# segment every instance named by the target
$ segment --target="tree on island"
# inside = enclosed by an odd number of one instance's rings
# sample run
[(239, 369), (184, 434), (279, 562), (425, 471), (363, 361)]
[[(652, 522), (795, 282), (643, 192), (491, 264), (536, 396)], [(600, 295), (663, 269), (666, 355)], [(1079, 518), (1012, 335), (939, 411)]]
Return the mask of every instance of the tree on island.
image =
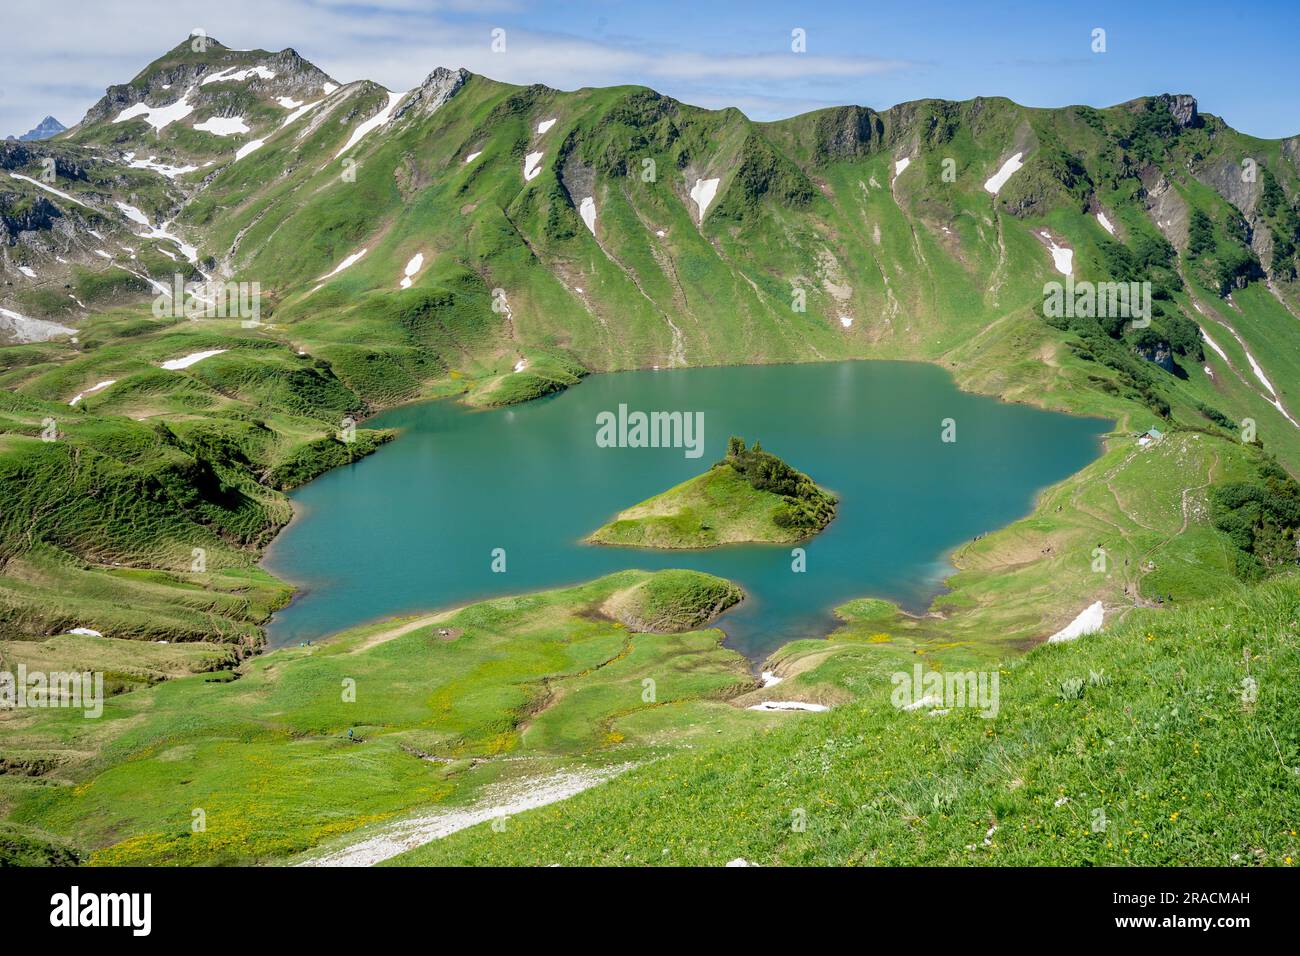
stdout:
[(782, 496), (786, 503), (772, 518), (779, 527), (821, 529), (834, 517), (836, 499), (819, 488), (809, 476), (795, 469), (776, 456), (764, 451), (759, 440), (748, 450), (743, 437), (731, 436), (728, 442), (727, 457), (717, 465), (728, 465), (744, 478), (753, 488)]

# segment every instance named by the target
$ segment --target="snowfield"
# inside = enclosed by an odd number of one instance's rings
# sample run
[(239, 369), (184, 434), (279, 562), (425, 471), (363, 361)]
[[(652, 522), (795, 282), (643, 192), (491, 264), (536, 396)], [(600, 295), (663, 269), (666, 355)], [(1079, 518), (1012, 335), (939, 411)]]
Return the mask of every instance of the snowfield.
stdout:
[(525, 158), (523, 173), (525, 181), (530, 181), (540, 174), (541, 168), (540, 163), (544, 155), (544, 152), (535, 152), (527, 154)]
[(243, 117), (222, 117), (214, 116), (202, 122), (194, 124), (193, 129), (204, 132), (208, 132), (222, 137), (231, 135), (249, 133), (250, 129), (246, 124)]
[(85, 203), (62, 191), (27, 176), (10, 172), (11, 179), (12, 178), (27, 182), (45, 191), (85, 208), (92, 208)]
[(403, 277), (400, 281), (401, 288), (409, 288), (412, 284), (412, 277), (419, 271), (423, 264), (424, 258), (423, 253), (416, 253), (408, 262), (405, 267)]
[(720, 182), (719, 178), (707, 179), (697, 179), (695, 186), (690, 191), (690, 197), (697, 205), (699, 212), (698, 221), (702, 222), (708, 208), (714, 199)]
[(387, 105), (372, 117), (359, 125), (353, 133), (345, 146), (333, 158), (338, 159), (351, 149), (373, 130), (385, 124), (400, 101), (406, 96), (406, 92), (393, 92), (389, 91)]
[(47, 341), (59, 335), (75, 335), (75, 330), (52, 322), (27, 317), (6, 308), (0, 307), (0, 332), (8, 333), (9, 337), (19, 343), (31, 343)]
[(188, 102), (189, 92), (181, 99), (167, 106), (159, 107), (151, 107), (143, 103), (138, 103), (121, 111), (113, 121), (116, 124), (132, 119), (143, 117), (148, 124), (158, 131), (192, 113), (194, 106)]
[(224, 353), (228, 349), (216, 349), (196, 352), (176, 359), (163, 362), (160, 367), (166, 370), (182, 370), (213, 356)]
[(341, 262), (330, 272), (320, 277), (318, 281), (322, 281), (330, 278), (338, 274), (348, 268), (363, 257), (368, 250), (363, 248), (359, 251), (347, 257)]
[(581, 218), (593, 235), (595, 234), (596, 216), (596, 208), (593, 197), (586, 197), (581, 200), (579, 211)]
[(243, 81), (254, 75), (258, 76), (264, 79), (272, 79), (277, 75), (274, 71), (260, 65), (241, 70), (235, 67), (231, 67), (213, 74), (204, 77), (200, 85), (206, 85), (217, 82), (236, 82)]
[(1022, 159), (1023, 153), (1018, 152), (1008, 159), (997, 172), (985, 182), (984, 189), (996, 196), (1000, 190), (1015, 172), (1022, 168), (1023, 164)]
[(1048, 638), (1048, 643), (1062, 643), (1072, 641), (1079, 637), (1094, 633), (1101, 629), (1104, 621), (1104, 608), (1101, 602), (1097, 601), (1084, 610), (1068, 625)]

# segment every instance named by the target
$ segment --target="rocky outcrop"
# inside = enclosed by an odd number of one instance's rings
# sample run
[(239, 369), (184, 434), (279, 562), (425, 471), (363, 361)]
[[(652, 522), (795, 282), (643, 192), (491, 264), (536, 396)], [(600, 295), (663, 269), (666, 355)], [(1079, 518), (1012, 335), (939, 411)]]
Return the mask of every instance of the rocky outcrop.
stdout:
[(1281, 146), (1283, 156), (1289, 160), (1300, 172), (1300, 134), (1283, 140)]
[(822, 111), (817, 117), (814, 128), (815, 145), (814, 154), (819, 162), (828, 162), (867, 155), (881, 147), (884, 136), (884, 124), (879, 114), (868, 108), (856, 106), (847, 106)]
[(1157, 365), (1164, 370), (1171, 373), (1177, 372), (1171, 348), (1167, 342), (1161, 342), (1155, 345), (1139, 346), (1135, 347), (1135, 352), (1144, 359)]
[(461, 88), (469, 77), (469, 72), (463, 69), (452, 70), (439, 66), (427, 76), (420, 86), (407, 95), (398, 108), (391, 121), (396, 122), (404, 117), (415, 119), (430, 116), (454, 96)]
[(51, 230), (62, 216), (60, 209), (42, 195), (28, 202), (19, 194), (0, 191), (0, 245), (13, 245), (17, 243), (21, 234)]
[(1186, 203), (1157, 167), (1151, 166), (1142, 170), (1139, 175), (1143, 188), (1143, 200), (1149, 216), (1166, 239), (1179, 250), (1186, 248), (1188, 232), (1189, 211)]
[(1183, 128), (1193, 128), (1200, 125), (1200, 120), (1197, 101), (1193, 96), (1185, 94), (1163, 94), (1156, 98), (1166, 104), (1176, 123)]

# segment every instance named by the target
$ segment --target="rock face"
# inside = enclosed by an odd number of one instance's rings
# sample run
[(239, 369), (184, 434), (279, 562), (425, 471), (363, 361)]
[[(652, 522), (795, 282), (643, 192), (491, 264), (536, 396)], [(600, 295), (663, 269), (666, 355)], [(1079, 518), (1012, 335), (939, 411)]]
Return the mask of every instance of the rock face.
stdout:
[(1282, 141), (1282, 154), (1300, 170), (1300, 135), (1288, 138)]
[(28, 204), (21, 203), (16, 193), (0, 192), (0, 245), (15, 245), (25, 233), (38, 233), (53, 229), (57, 220), (61, 218), (62, 213), (51, 201), (40, 195)]
[(1192, 96), (1185, 94), (1164, 94), (1159, 98), (1167, 103), (1171, 114), (1178, 125), (1184, 128), (1190, 128), (1198, 126), (1200, 122), (1197, 100)]
[(470, 75), (465, 69), (450, 70), (443, 67), (438, 67), (426, 77), (422, 84), (405, 98), (392, 118), (392, 123), (408, 115), (412, 118), (428, 117), (454, 96), (464, 84)]
[(868, 108), (856, 106), (847, 106), (825, 111), (818, 119), (816, 126), (816, 149), (819, 160), (828, 161), (866, 155), (880, 147), (884, 134), (884, 126), (879, 114)]
[(1140, 346), (1135, 348), (1136, 353), (1144, 359), (1157, 365), (1164, 370), (1171, 373), (1175, 373), (1175, 365), (1171, 349), (1167, 343), (1162, 342), (1156, 345), (1144, 347)]

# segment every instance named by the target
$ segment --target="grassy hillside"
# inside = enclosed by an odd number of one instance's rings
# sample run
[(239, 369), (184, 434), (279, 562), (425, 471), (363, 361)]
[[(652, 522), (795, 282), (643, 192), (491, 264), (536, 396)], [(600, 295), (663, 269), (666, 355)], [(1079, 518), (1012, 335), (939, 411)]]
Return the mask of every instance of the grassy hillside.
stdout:
[[(0, 710), (0, 808), (15, 829), (13, 847), (40, 845), (44, 837), (74, 847), (93, 864), (233, 864), (274, 860), (423, 808), (466, 805), (491, 785), (543, 779), (561, 767), (641, 761), (671, 745), (719, 745), (774, 717), (735, 709), (720, 701), (754, 684), (740, 655), (720, 647), (720, 631), (696, 630), (740, 596), (737, 588), (717, 578), (689, 571), (627, 571), (578, 587), (492, 601), (436, 615), (362, 627), (322, 644), (275, 651), (238, 664), (191, 645), (167, 647), (130, 641), (57, 639), (57, 645), (0, 642), (3, 668), (101, 668), (106, 658), (134, 671), (133, 690), (110, 698), (97, 721), (70, 710)], [(665, 632), (650, 634), (604, 614), (606, 603)], [(206, 829), (193, 829), (194, 810), (202, 810)], [(0, 855), (11, 844), (0, 833)]]
[(499, 831), (477, 826), (395, 859), (403, 865), (719, 865), (739, 857), (759, 865), (1294, 865), (1300, 855), (1294, 820), (1300, 808), (1300, 733), (1291, 715), (1288, 690), (1300, 676), (1300, 581), (1291, 576), (1240, 595), (1166, 613), (1142, 612), (1115, 629), (1065, 645), (1045, 646), (1000, 667), (998, 714), (986, 719), (973, 708), (924, 707), (906, 712), (890, 704), (891, 684), (884, 673), (864, 700), (823, 714), (800, 716), (715, 753), (683, 754), (649, 764), (564, 803), (520, 815)]
[(730, 453), (708, 471), (624, 511), (586, 538), (591, 543), (671, 549), (697, 549), (737, 543), (785, 543), (805, 540), (823, 529), (834, 516), (836, 500), (804, 475), (759, 448), (747, 453), (742, 439), (734, 439)]

